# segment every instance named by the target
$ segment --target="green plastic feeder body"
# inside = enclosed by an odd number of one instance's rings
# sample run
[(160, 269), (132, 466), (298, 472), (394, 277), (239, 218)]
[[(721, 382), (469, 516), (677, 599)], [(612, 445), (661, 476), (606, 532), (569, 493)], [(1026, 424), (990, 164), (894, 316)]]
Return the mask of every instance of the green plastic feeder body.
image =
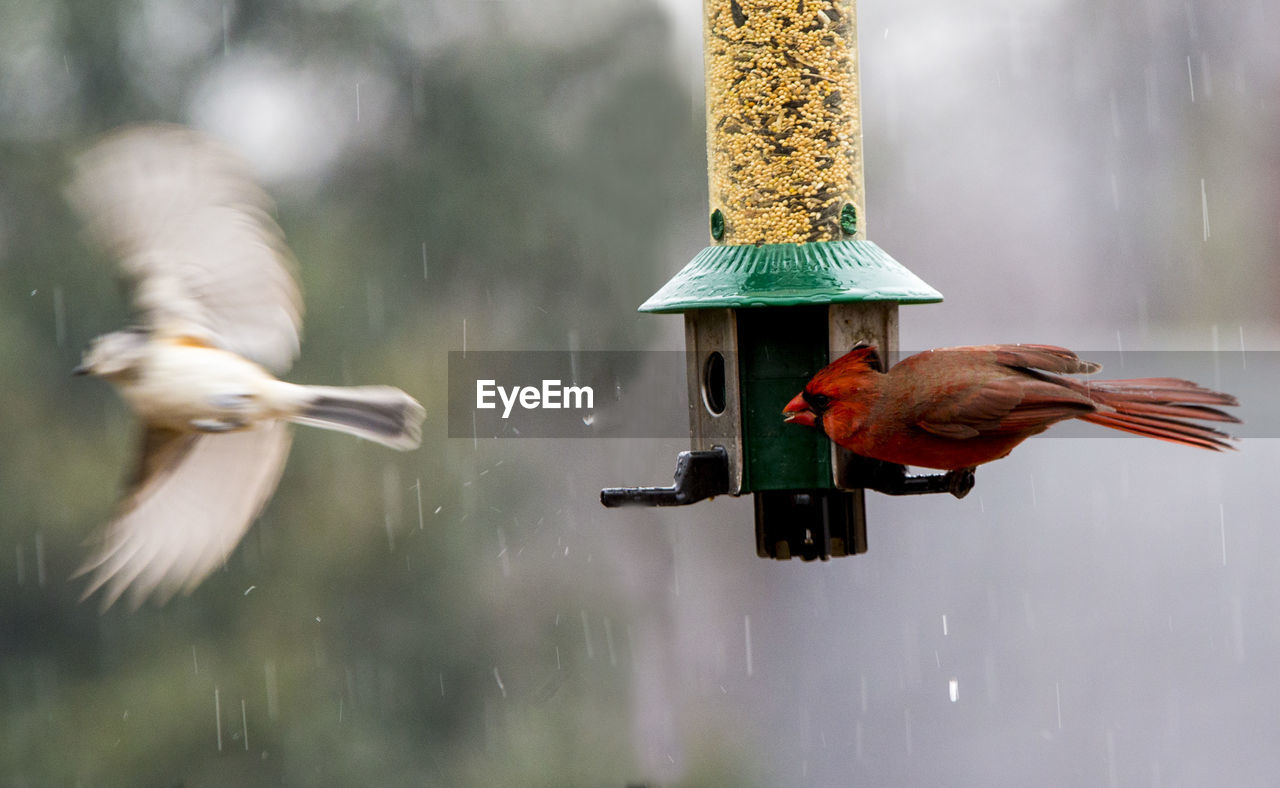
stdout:
[(782, 413), (784, 405), (800, 391), (813, 373), (827, 364), (828, 309), (824, 304), (764, 309), (744, 309), (736, 311), (739, 374), (742, 408), (743, 491), (825, 489), (834, 487), (831, 444), (819, 430), (784, 423)]

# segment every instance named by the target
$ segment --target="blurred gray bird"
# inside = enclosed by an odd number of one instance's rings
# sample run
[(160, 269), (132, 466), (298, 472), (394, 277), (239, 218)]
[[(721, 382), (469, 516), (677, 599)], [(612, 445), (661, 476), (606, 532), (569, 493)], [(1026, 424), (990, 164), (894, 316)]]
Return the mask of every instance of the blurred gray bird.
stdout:
[(302, 305), (291, 255), (270, 213), (271, 203), (239, 158), (206, 137), (180, 126), (148, 125), (116, 131), (77, 159), (67, 198), (84, 221), (90, 238), (115, 258), (130, 283), (141, 325), (95, 338), (75, 372), (110, 380), (142, 422), (141, 452), (127, 490), (91, 559), (76, 574), (90, 576), (85, 598), (104, 587), (104, 611), (128, 589), (134, 608), (152, 594), (162, 603), (179, 590), (187, 594), (226, 559), (275, 490), (290, 446), (288, 421), (342, 431), (401, 450), (417, 448), (425, 410), (404, 391), (386, 386), (328, 387), (295, 385), (277, 379), (298, 354)]

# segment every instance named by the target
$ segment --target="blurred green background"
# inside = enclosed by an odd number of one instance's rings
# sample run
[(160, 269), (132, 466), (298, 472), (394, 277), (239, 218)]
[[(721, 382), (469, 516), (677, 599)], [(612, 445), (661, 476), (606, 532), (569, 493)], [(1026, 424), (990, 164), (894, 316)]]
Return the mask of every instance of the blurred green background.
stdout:
[[(872, 501), (871, 554), (826, 565), (768, 564), (753, 557), (749, 501), (720, 501), (681, 511), (603, 511), (595, 500), (601, 485), (664, 482), (682, 441), (451, 441), (444, 436), (447, 350), (681, 348), (681, 321), (633, 310), (706, 243), (704, 151), (697, 3), (600, 0), (12, 0), (0, 10), (0, 641), (0, 781), (12, 785), (304, 785), (949, 784), (1263, 783), (1280, 770), (1275, 749), (1280, 598), (1274, 578), (1270, 440), (1227, 458), (1122, 440), (1037, 440), (983, 473), (968, 500)], [(948, 296), (946, 304), (902, 311), (904, 349), (989, 341), (1045, 342), (1100, 349), (1274, 348), (1280, 268), (1280, 57), (1272, 41), (1280, 11), (1261, 0), (1222, 13), (1202, 3), (863, 1), (860, 5), (870, 237)], [(278, 203), (278, 218), (299, 261), (308, 314), (295, 382), (397, 384), (428, 406), (423, 449), (404, 456), (328, 433), (300, 429), (278, 493), (223, 571), (168, 606), (98, 613), (68, 577), (83, 556), (82, 542), (109, 517), (135, 440), (130, 416), (105, 384), (68, 377), (87, 340), (128, 320), (127, 302), (107, 259), (84, 245), (61, 195), (70, 157), (113, 126), (150, 119), (192, 123), (244, 152)]]

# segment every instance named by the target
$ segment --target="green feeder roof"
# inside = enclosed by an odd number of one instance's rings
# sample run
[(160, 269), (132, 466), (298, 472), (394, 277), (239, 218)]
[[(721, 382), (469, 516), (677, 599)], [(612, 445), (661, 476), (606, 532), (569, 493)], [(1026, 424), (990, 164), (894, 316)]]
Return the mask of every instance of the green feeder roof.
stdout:
[(843, 302), (888, 301), (903, 303), (929, 303), (943, 301), (943, 296), (869, 240), (852, 240), (798, 244), (708, 246), (638, 309), (643, 312), (680, 312), (694, 309), (763, 306), (786, 306)]

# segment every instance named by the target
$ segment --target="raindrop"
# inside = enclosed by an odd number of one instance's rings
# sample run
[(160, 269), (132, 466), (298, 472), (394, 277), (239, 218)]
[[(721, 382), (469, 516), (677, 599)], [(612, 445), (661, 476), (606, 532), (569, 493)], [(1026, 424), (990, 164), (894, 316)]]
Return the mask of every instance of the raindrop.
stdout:
[(493, 673), (495, 680), (500, 690), (502, 697), (506, 699), (507, 694), (497, 666), (494, 666)]
[(1191, 56), (1187, 55), (1186, 60), (1187, 72), (1190, 94), (1190, 98), (1192, 103), (1196, 102), (1195, 90), (1191, 60)]
[(246, 704), (244, 699), (241, 700), (242, 722), (242, 730), (244, 742), (244, 747), (245, 751), (249, 751), (249, 739), (247, 729), (247, 719)]
[(949, 681), (949, 698), (952, 703), (958, 702), (958, 678), (951, 678)]
[(504, 530), (499, 526), (497, 529), (498, 548), (499, 547), (498, 557), (500, 561), (501, 570), (504, 577), (510, 577), (510, 565)]
[[(421, 480), (419, 476), (415, 483), (414, 487), (416, 499), (419, 524), (419, 530), (424, 530), (424, 522), (421, 493)], [(440, 510), (437, 507), (437, 512)]]
[(1225, 529), (1225, 511), (1224, 504), (1220, 503), (1219, 507), (1220, 513), (1220, 527), (1221, 549), (1221, 559), (1223, 567), (1227, 565), (1227, 547)]
[(215, 721), (217, 729), (217, 748), (220, 753), (223, 749), (221, 725), (220, 696), (219, 688), (215, 687), (214, 696), (215, 694)]
[(1056, 709), (1057, 729), (1063, 730), (1061, 703), (1060, 683), (1055, 681), (1055, 695)]
[(269, 718), (274, 720), (278, 717), (279, 709), (279, 702), (277, 680), (276, 665), (274, 660), (268, 659), (264, 665), (264, 680)]
[(616, 666), (617, 663), (610, 619), (605, 616), (604, 623), (605, 636), (609, 655), (609, 661), (611, 666)]
[(948, 622), (946, 614), (942, 614), (941, 618), (942, 620), (942, 627), (943, 635), (946, 636), (948, 635)]
[(397, 504), (398, 494), (401, 484), (398, 466), (388, 463), (383, 467), (383, 489), (384, 525), (387, 535), (389, 552), (393, 552), (395, 548), (395, 540), (394, 535), (400, 524), (400, 509)]
[(753, 665), (752, 644), (750, 622), (750, 615), (744, 615), (744, 634), (745, 644), (746, 672), (749, 677), (753, 675)]
[(65, 335), (65, 308), (63, 290), (61, 286), (54, 286), (53, 295), (53, 306), (55, 326), (55, 339), (57, 346), (61, 347), (64, 343)]
[(1202, 208), (1203, 240), (1206, 241), (1211, 237), (1211, 232), (1207, 199), (1207, 193), (1205, 179), (1201, 177), (1200, 181)]
[(425, 240), (421, 245), (423, 274), (424, 281), (428, 280), (428, 267), (427, 246)]
[[(585, 640), (587, 656), (588, 659), (594, 659), (594, 650), (591, 641), (588, 616), (584, 608), (580, 612), (583, 626), (584, 640)], [(565, 552), (567, 556), (568, 547)]]
[(576, 385), (579, 378), (579, 360), (580, 342), (578, 333), (576, 329), (570, 329), (567, 334), (566, 340), (569, 352), (570, 372), (571, 384)]

